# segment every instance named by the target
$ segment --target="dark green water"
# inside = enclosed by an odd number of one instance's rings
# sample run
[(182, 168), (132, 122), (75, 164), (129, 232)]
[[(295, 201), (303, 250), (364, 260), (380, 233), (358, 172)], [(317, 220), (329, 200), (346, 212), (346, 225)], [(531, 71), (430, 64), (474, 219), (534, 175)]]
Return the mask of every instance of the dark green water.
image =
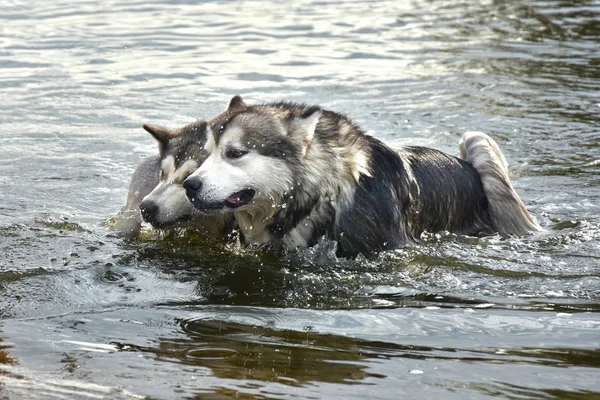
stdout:
[[(487, 398), (600, 399), (600, 3), (596, 1), (451, 1), (409, 2), (243, 1), (46, 2), (0, 1), (0, 398), (305, 399), (483, 399)], [(428, 145), (457, 155), (459, 136), (466, 130), (484, 130), (498, 141), (509, 162), (514, 185), (545, 230), (529, 238), (427, 236), (420, 245), (382, 255), (378, 260), (336, 260), (328, 243), (285, 257), (238, 250), (184, 234), (132, 243), (115, 237), (104, 223), (124, 205), (129, 176), (141, 158), (156, 151), (156, 144), (140, 127), (144, 121), (173, 128), (220, 113), (234, 93), (253, 103), (283, 99), (319, 104), (344, 113), (392, 145)]]

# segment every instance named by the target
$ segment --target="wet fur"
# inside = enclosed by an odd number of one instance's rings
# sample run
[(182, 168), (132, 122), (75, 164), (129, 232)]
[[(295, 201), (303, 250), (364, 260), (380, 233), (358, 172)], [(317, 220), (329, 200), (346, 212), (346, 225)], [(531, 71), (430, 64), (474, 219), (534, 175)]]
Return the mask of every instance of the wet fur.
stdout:
[[(483, 133), (476, 142), (468, 134), (463, 142), (463, 160), (433, 149), (411, 146), (393, 150), (378, 139), (369, 136), (344, 115), (314, 107), (286, 102), (247, 106), (242, 104), (235, 112), (216, 120), (211, 125), (213, 137), (208, 139), (207, 148), (212, 157), (221, 157), (222, 147), (242, 143), (249, 151), (257, 153), (261, 158), (252, 158), (276, 169), (278, 185), (264, 189), (273, 178), (266, 175), (252, 204), (232, 210), (246, 243), (288, 248), (312, 246), (323, 236), (338, 243), (337, 252), (339, 256), (352, 257), (358, 254), (371, 254), (400, 247), (417, 239), (423, 231), (448, 231), (467, 235), (496, 232), (520, 235), (539, 228), (510, 185), (505, 165), (490, 159), (489, 155), (502, 156), (494, 141)], [(212, 202), (219, 201), (215, 193), (223, 184), (231, 185), (230, 179), (219, 171), (212, 171), (208, 161), (188, 178), (202, 181), (203, 185), (199, 193), (188, 193), (188, 197), (201, 209)], [(319, 114), (312, 132), (309, 117)], [(249, 169), (247, 165), (238, 172), (242, 174)], [(239, 188), (234, 190), (242, 190), (244, 184), (240, 178)], [(490, 142), (482, 143), (488, 137)]]
[[(203, 149), (206, 139), (207, 121), (198, 120), (177, 130), (169, 130), (159, 127), (145, 124), (144, 128), (157, 140), (159, 153), (145, 158), (137, 167), (131, 179), (126, 204), (118, 215), (111, 222), (112, 228), (120, 234), (129, 237), (137, 235), (145, 218), (155, 229), (191, 228), (203, 233), (210, 237), (221, 237), (230, 233), (233, 227), (233, 219), (232, 215), (207, 216), (197, 211), (187, 199), (181, 183), (208, 155)], [(226, 111), (216, 118), (226, 116), (237, 107), (235, 96)]]
[(216, 215), (208, 216), (201, 213), (187, 200), (182, 183), (204, 160), (209, 155), (204, 150), (207, 134), (207, 122), (199, 120), (175, 131), (167, 131), (163, 129), (147, 125), (143, 127), (158, 139), (161, 164), (160, 182), (143, 200), (140, 205), (142, 216), (156, 228), (161, 229), (171, 229), (177, 227), (191, 228), (209, 237), (216, 238), (223, 237), (233, 230), (233, 217), (229, 215)]
[[(508, 234), (524, 234), (522, 230), (499, 225), (504, 217), (514, 211), (511, 206), (491, 205), (484, 184), (492, 174), (503, 168), (502, 176), (507, 178), (505, 164), (486, 163), (488, 169), (474, 167), (471, 163), (432, 149), (408, 146), (395, 151), (377, 139), (367, 135), (348, 118), (340, 114), (314, 107), (286, 102), (248, 106), (237, 96), (232, 99), (228, 111), (211, 121), (204, 151), (223, 157), (220, 141), (228, 135), (233, 142), (257, 154), (252, 165), (262, 165), (259, 192), (250, 204), (234, 210), (207, 208), (207, 204), (221, 201), (227, 192), (213, 193), (220, 185), (230, 185), (237, 190), (245, 189), (242, 181), (231, 183), (232, 177), (223, 170), (212, 171), (214, 187), (198, 192), (188, 192), (188, 197), (201, 212), (218, 213), (231, 210), (240, 229), (240, 236), (245, 244), (265, 244), (278, 248), (304, 247), (314, 245), (322, 236), (338, 242), (338, 255), (351, 257), (361, 253), (368, 254), (399, 247), (417, 239), (423, 231), (448, 231), (465, 234), (499, 231)], [(209, 157), (186, 181), (204, 179), (214, 161)], [(476, 149), (464, 147), (463, 158), (485, 160), (482, 154), (490, 149), (481, 145)], [(538, 226), (523, 206), (522, 218), (530, 220), (529, 230), (538, 230)], [(501, 194), (521, 202), (511, 186), (511, 190), (499, 190)], [(251, 168), (238, 168), (241, 176), (253, 177)]]
[(481, 132), (465, 132), (459, 144), (462, 158), (472, 164), (479, 173), (483, 187), (489, 202), (489, 212), (495, 230), (503, 234), (525, 235), (527, 232), (540, 230), (539, 226), (530, 214), (512, 186), (508, 173), (507, 163), (496, 142), (489, 136)]
[(144, 158), (136, 168), (130, 180), (127, 199), (125, 205), (117, 215), (109, 221), (110, 227), (118, 234), (125, 237), (134, 237), (139, 233), (143, 220), (139, 207), (144, 198), (153, 191), (160, 181), (160, 165), (161, 159), (159, 154), (154, 154)]

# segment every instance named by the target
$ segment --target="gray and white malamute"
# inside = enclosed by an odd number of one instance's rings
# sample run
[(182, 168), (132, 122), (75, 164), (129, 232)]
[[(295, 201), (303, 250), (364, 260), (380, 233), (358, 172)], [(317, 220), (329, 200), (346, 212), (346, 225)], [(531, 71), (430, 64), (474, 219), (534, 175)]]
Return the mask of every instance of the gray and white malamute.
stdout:
[[(194, 172), (209, 155), (205, 149), (207, 121), (199, 120), (175, 131), (147, 124), (142, 127), (158, 141), (159, 153), (147, 157), (139, 164), (131, 178), (126, 205), (118, 217), (113, 220), (113, 228), (125, 236), (135, 236), (139, 231), (143, 220), (149, 223), (156, 229), (167, 230), (180, 227), (190, 228), (212, 237), (221, 237), (231, 231), (234, 219), (233, 215), (220, 215), (208, 216), (195, 209), (186, 196), (182, 183), (187, 176)], [(238, 97), (234, 97), (225, 112), (216, 118), (224, 118), (236, 109)]]
[[(466, 133), (460, 142), (462, 160), (430, 148), (412, 146), (394, 150), (379, 140), (366, 134), (347, 117), (318, 107), (283, 102), (260, 105), (246, 105), (240, 97), (232, 99), (233, 110), (216, 118), (209, 124), (203, 150), (194, 145), (198, 168), (183, 183), (188, 198), (198, 210), (208, 215), (234, 214), (243, 244), (267, 244), (279, 248), (307, 247), (315, 244), (322, 236), (337, 241), (337, 255), (347, 257), (398, 248), (418, 238), (423, 231), (448, 231), (463, 234), (476, 234), (482, 232), (522, 235), (539, 228), (514, 190), (508, 177), (506, 163), (496, 143), (487, 135), (477, 132)], [(193, 168), (195, 164), (189, 163), (185, 173)]]
[(231, 229), (233, 220), (231, 215), (218, 215), (208, 216), (203, 214), (193, 207), (187, 199), (182, 183), (191, 173), (195, 171), (209, 155), (204, 149), (206, 138), (207, 122), (200, 120), (175, 131), (171, 131), (147, 124), (143, 126), (145, 130), (152, 134), (159, 144), (160, 166), (159, 181), (152, 191), (143, 198), (139, 206), (143, 219), (157, 229), (170, 229), (178, 227), (191, 228), (210, 237), (221, 237)]

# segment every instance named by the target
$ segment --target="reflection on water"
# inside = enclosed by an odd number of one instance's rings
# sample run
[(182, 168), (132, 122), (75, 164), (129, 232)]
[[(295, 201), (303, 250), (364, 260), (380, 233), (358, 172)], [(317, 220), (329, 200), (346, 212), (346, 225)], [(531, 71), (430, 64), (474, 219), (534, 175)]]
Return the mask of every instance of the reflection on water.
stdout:
[(11, 348), (13, 346), (4, 343), (4, 339), (0, 337), (0, 364), (6, 364), (10, 365), (18, 363), (17, 362), (17, 360), (9, 356), (7, 350)]
[(218, 321), (202, 321), (185, 321), (182, 325), (183, 330), (190, 337), (186, 339), (161, 341), (158, 349), (138, 349), (155, 353), (160, 359), (177, 361), (187, 365), (209, 367), (215, 376), (227, 379), (242, 379), (277, 382), (288, 385), (303, 385), (312, 381), (335, 383), (349, 383), (378, 375), (365, 372), (366, 367), (358, 362), (367, 358), (351, 340), (344, 340), (335, 336), (313, 335), (309, 332), (281, 331), (261, 327)]
[[(44, 319), (45, 328), (61, 333), (41, 342), (36, 337), (24, 336), (19, 342), (30, 347), (28, 358), (41, 365), (35, 377), (25, 368), (19, 369), (21, 382), (13, 384), (12, 389), (40, 386), (52, 393), (59, 392), (84, 377), (96, 385), (75, 385), (80, 393), (94, 394), (109, 390), (117, 399), (142, 394), (163, 398), (178, 393), (201, 397), (217, 394), (279, 398), (293, 394), (293, 398), (334, 397), (340, 393), (351, 393), (350, 398), (364, 398), (376, 393), (375, 398), (389, 398), (400, 384), (408, 394), (425, 390), (433, 396), (443, 395), (463, 387), (482, 393), (496, 392), (508, 394), (517, 387), (534, 397), (549, 393), (561, 393), (568, 398), (577, 398), (579, 392), (597, 396), (594, 391), (566, 389), (592, 381), (598, 368), (599, 350), (586, 347), (597, 335), (598, 321), (588, 315), (558, 315), (550, 313), (529, 316), (515, 311), (500, 313), (487, 309), (429, 309), (425, 312), (407, 309), (322, 311), (222, 306), (160, 307), (144, 313), (128, 308), (86, 313), (82, 315), (63, 315)], [(7, 333), (13, 336), (28, 333), (40, 323), (37, 319), (16, 324), (11, 323)], [(163, 386), (158, 389), (139, 377), (146, 374), (168, 381), (174, 392)], [(563, 335), (578, 339), (569, 347), (560, 347)], [(507, 369), (520, 372), (518, 376), (507, 373)], [(569, 376), (568, 369), (574, 369), (577, 375)], [(114, 374), (107, 373), (119, 364)]]
[[(494, 384), (466, 385), (466, 387), (481, 392), (485, 395), (502, 398), (542, 398), (550, 400), (596, 400), (600, 397), (597, 392), (584, 390), (580, 391), (573, 391), (558, 389), (540, 389), (536, 390), (526, 386), (522, 386), (503, 383), (496, 383)], [(455, 382), (457, 388), (465, 387), (462, 382)]]
[(123, 343), (116, 344), (119, 349), (136, 350), (154, 353), (159, 358), (167, 360), (172, 359), (185, 364), (208, 367), (217, 376), (229, 379), (255, 379), (263, 381), (274, 381), (291, 385), (304, 385), (312, 381), (346, 383), (350, 384), (368, 377), (385, 378), (385, 376), (366, 372), (369, 363), (379, 359), (388, 359), (398, 357), (425, 360), (440, 360), (480, 362), (499, 364), (521, 363), (563, 367), (574, 366), (599, 367), (600, 350), (589, 350), (564, 348), (550, 349), (537, 348), (476, 350), (449, 348), (433, 348), (425, 346), (405, 345), (315, 333), (307, 326), (304, 331), (278, 330), (267, 327), (254, 326), (217, 320), (193, 320), (182, 322), (182, 329), (189, 337), (185, 339), (161, 341), (158, 348), (137, 348)]
[[(4, 342), (6, 341), (0, 336), (0, 396), (2, 396), (5, 388), (5, 380), (17, 380), (24, 379), (24, 377), (12, 371), (11, 367), (18, 364), (18, 360), (14, 358), (9, 355), (9, 351), (13, 346)], [(2, 334), (1, 330), (0, 334)]]
[[(7, 3), (0, 14), (0, 85), (3, 94), (0, 199), (0, 397), (23, 398), (357, 398), (517, 398), (600, 399), (598, 339), (600, 300), (600, 143), (598, 114), (600, 7), (597, 1), (524, 1), (313, 2), (128, 1)], [(319, 104), (350, 115), (358, 124), (394, 145), (428, 145), (457, 155), (457, 140), (465, 130), (484, 130), (495, 137), (508, 158), (515, 187), (539, 219), (545, 231), (527, 238), (465, 237), (448, 234), (425, 235), (419, 245), (380, 255), (376, 260), (337, 260), (329, 242), (281, 257), (200, 239), (191, 233), (149, 234), (137, 242), (118, 239), (104, 225), (123, 205), (132, 168), (144, 156), (156, 151), (155, 141), (139, 127), (146, 121), (173, 128), (221, 113), (232, 94), (242, 94), (250, 103), (283, 99)]]

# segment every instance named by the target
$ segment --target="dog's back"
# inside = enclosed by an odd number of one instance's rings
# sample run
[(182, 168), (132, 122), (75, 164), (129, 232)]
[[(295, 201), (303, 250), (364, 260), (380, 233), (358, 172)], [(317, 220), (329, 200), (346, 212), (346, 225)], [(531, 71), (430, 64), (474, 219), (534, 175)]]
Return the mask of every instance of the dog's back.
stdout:
[(481, 232), (493, 232), (494, 228), (488, 212), (488, 202), (478, 174), (471, 164), (433, 149), (422, 147), (406, 147), (394, 151), (376, 138), (367, 137), (370, 149), (371, 163), (371, 175), (362, 175), (352, 200), (341, 212), (337, 222), (335, 238), (339, 243), (338, 255), (351, 256), (361, 253), (367, 254), (400, 247), (411, 241), (417, 240), (422, 232), (448, 231), (463, 234), (475, 234)]
[(424, 231), (448, 231), (463, 234), (471, 235), (483, 232), (494, 232), (488, 209), (488, 200), (485, 194), (479, 174), (471, 164), (437, 150), (423, 147), (412, 147), (406, 147), (400, 151), (401, 155), (408, 163), (415, 179), (418, 190), (411, 189), (411, 204), (409, 208), (408, 223), (413, 227), (412, 232), (417, 237)]

